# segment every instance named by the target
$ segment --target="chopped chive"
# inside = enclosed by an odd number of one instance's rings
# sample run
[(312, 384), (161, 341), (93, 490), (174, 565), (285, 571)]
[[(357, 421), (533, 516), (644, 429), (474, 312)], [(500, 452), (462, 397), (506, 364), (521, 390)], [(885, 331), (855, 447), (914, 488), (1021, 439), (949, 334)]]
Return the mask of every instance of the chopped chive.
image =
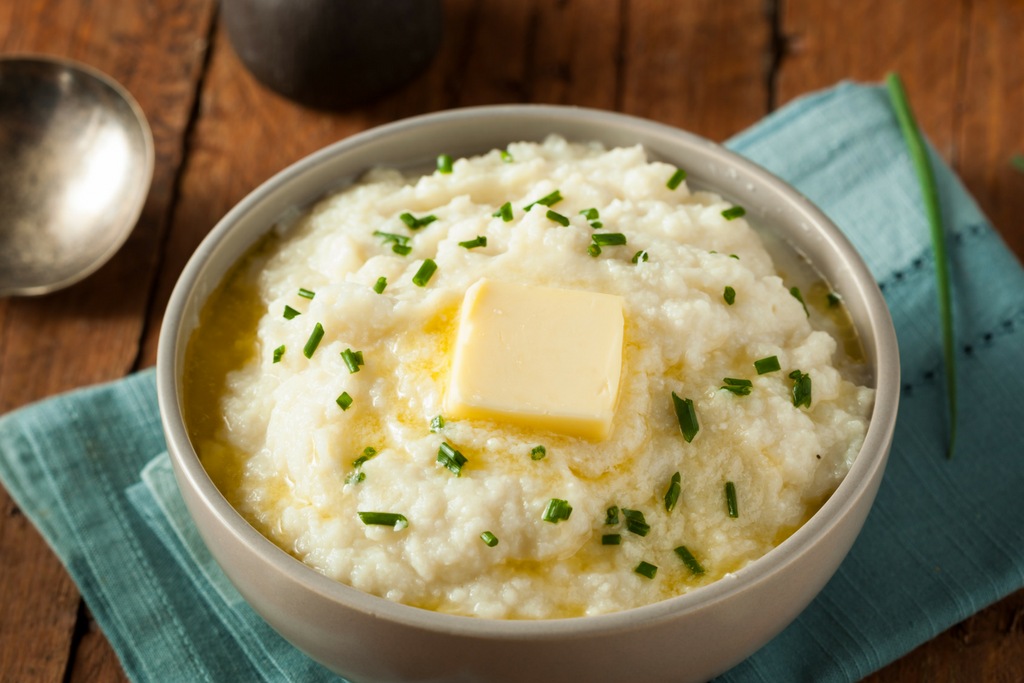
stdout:
[(411, 237), (375, 230), (373, 235), (382, 238), (384, 246), (390, 242), (393, 242), (397, 245), (406, 245), (409, 241)]
[(591, 227), (596, 230), (602, 228), (604, 224), (600, 221), (594, 221), (590, 223)]
[(572, 511), (571, 505), (566, 500), (551, 498), (542, 515), (542, 520), (547, 522), (554, 523), (564, 520), (568, 520)]
[(592, 234), (592, 242), (602, 247), (611, 246), (618, 246), (627, 245), (626, 236), (621, 233), (601, 233), (597, 234)]
[(728, 513), (730, 518), (738, 518), (739, 514), (735, 484), (730, 481), (725, 483), (725, 490)]
[(346, 484), (357, 484), (365, 480), (366, 476), (365, 472), (359, 471), (350, 473), (345, 479), (344, 482)]
[(448, 174), (452, 173), (453, 167), (453, 160), (451, 156), (446, 154), (440, 154), (437, 158), (436, 162), (438, 171), (443, 174)]
[(400, 215), (400, 220), (408, 227), (412, 230), (417, 230), (437, 220), (436, 216), (432, 215), (428, 215), (421, 218), (414, 217), (411, 213), (405, 212)]
[(636, 252), (632, 259), (632, 263), (637, 264), (641, 262), (647, 262), (649, 259), (649, 255), (646, 250), (643, 250)]
[(743, 387), (752, 387), (752, 381), (746, 379), (724, 378), (723, 381), (724, 385)]
[(692, 400), (690, 399), (682, 399), (672, 392), (672, 396), (674, 407), (681, 432), (685, 440), (690, 443), (699, 430), (699, 427)]
[(740, 258), (738, 255), (734, 254), (729, 254), (729, 257), (738, 260), (740, 260)]
[(546, 455), (546, 448), (542, 445), (538, 445), (531, 450), (531, 460), (538, 461), (544, 459)]
[(828, 292), (827, 297), (828, 307), (834, 307), (840, 304), (842, 300), (840, 296), (834, 292)]
[(730, 286), (725, 286), (723, 297), (726, 303), (731, 306), (735, 303), (736, 292), (734, 288)]
[(754, 361), (754, 366), (758, 374), (761, 375), (780, 370), (781, 366), (776, 355)]
[(728, 209), (722, 211), (721, 214), (726, 220), (732, 220), (737, 218), (742, 217), (746, 214), (745, 209), (741, 206), (735, 206)]
[(679, 472), (676, 472), (671, 478), (669, 487), (664, 496), (664, 500), (666, 512), (672, 512), (678, 501), (681, 491), (681, 476)]
[(809, 312), (799, 289), (799, 288), (794, 286), (790, 290), (791, 295), (799, 301), (803, 307), (805, 312), (805, 316), (809, 318)]
[(687, 172), (681, 169), (677, 169), (666, 183), (666, 186), (671, 190), (676, 190), (687, 176)]
[(315, 296), (315, 293), (312, 291), (304, 288), (300, 288), (298, 292), (298, 296), (312, 300)]
[(706, 571), (686, 546), (678, 546), (674, 551), (690, 571), (696, 575), (702, 574)]
[(412, 250), (412, 246), (397, 244), (392, 245), (392, 251), (397, 254), (404, 256), (406, 256), (410, 254)]
[(367, 446), (363, 451), (360, 457), (359, 457), (352, 462), (353, 467), (358, 469), (360, 467), (366, 462), (375, 457), (378, 453), (377, 449), (371, 446)]
[(637, 535), (644, 537), (649, 533), (650, 527), (646, 522), (642, 511), (634, 510), (623, 508), (622, 511), (624, 517), (627, 530)]
[(467, 249), (472, 249), (478, 247), (487, 247), (487, 236), (478, 236), (473, 240), (459, 242), (457, 246), (463, 247)]
[(805, 406), (809, 409), (811, 405), (812, 391), (812, 385), (810, 375), (799, 370), (795, 370), (788, 376), (795, 380), (792, 391), (793, 403), (795, 407)]
[(324, 335), (324, 331), (321, 323), (317, 322), (303, 350), (304, 355), (309, 359), (312, 357)]
[(619, 523), (619, 508), (616, 506), (612, 506), (607, 509), (606, 516), (605, 525), (614, 525)]
[(593, 243), (589, 245), (587, 250), (589, 255), (596, 258), (602, 253), (601, 247)]
[(345, 364), (349, 370), (350, 374), (359, 372), (360, 366), (365, 364), (363, 360), (362, 351), (354, 352), (348, 348), (340, 354)]
[(420, 287), (425, 287), (437, 269), (436, 263), (431, 259), (426, 259), (413, 277), (412, 280), (414, 284)]
[(436, 461), (443, 465), (458, 477), (460, 477), (462, 468), (468, 461), (463, 454), (446, 442), (442, 442), (438, 452)]
[(286, 345), (282, 345), (274, 350), (273, 355), (273, 363), (276, 363), (280, 362), (286, 350)]
[(616, 546), (621, 544), (621, 534), (606, 534), (602, 536), (602, 545), (607, 546)]
[(599, 217), (599, 211), (595, 208), (587, 208), (589, 209), (584, 209), (578, 212), (579, 214), (584, 216), (587, 221), (596, 221)]
[(347, 392), (343, 392), (336, 400), (336, 402), (343, 411), (347, 411), (347, 410), (353, 403), (353, 399)]
[(512, 207), (510, 202), (506, 202), (497, 210), (491, 215), (494, 217), (498, 217), (502, 218), (503, 222), (511, 222), (513, 219)]
[(445, 421), (442, 415), (437, 415), (431, 420), (430, 425), (430, 432), (435, 433), (440, 432), (445, 426)]
[(288, 320), (290, 320), (297, 316), (302, 314), (297, 310), (290, 306), (286, 305), (284, 308), (283, 317)]
[(505, 150), (501, 150), (500, 153), (501, 158), (504, 163), (512, 163), (514, 160), (513, 156), (509, 152)]
[(719, 388), (728, 391), (738, 396), (747, 396), (752, 392), (752, 388), (749, 386), (734, 386), (726, 385)]
[(560, 191), (556, 189), (556, 190), (542, 198), (524, 207), (523, 210), (528, 212), (535, 205), (540, 205), (550, 207), (560, 202), (563, 198), (560, 193)]
[(889, 94), (919, 180), (926, 214), (929, 222), (934, 259), (936, 281), (942, 327), (946, 385), (950, 420), (948, 458), (952, 458), (955, 446), (957, 429), (957, 393), (956, 380), (955, 341), (945, 239), (941, 211), (935, 179), (928, 152), (907, 99), (900, 76), (893, 71), (886, 76)]
[(658, 571), (658, 567), (645, 561), (641, 561), (634, 571), (639, 574), (649, 579), (654, 579)]
[(409, 526), (408, 520), (404, 515), (396, 513), (378, 512), (357, 512), (358, 516), (365, 525), (374, 525), (389, 526), (393, 527), (397, 530), (403, 529)]
[(643, 512), (639, 510), (636, 510), (623, 508), (622, 511), (623, 516), (628, 520), (635, 520), (641, 522), (645, 522), (645, 516)]
[(373, 287), (373, 289), (376, 293), (381, 294), (383, 293), (387, 285), (386, 277), (378, 277), (378, 279)]
[(494, 547), (499, 544), (499, 540), (491, 531), (485, 531), (480, 536), (484, 543), (489, 547)]
[(546, 217), (551, 220), (565, 227), (569, 225), (569, 218), (550, 209), (546, 213)]

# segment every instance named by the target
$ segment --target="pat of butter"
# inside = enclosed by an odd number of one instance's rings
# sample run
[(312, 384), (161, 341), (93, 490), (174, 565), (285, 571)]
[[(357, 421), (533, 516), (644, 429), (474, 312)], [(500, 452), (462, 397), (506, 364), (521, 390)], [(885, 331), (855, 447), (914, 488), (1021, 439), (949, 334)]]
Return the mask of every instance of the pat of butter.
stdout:
[(469, 288), (464, 299), (450, 385), (446, 397), (445, 410), (452, 418), (489, 419), (546, 429), (567, 435), (601, 440), (610, 434), (620, 381), (624, 325), (622, 297), (612, 295), (525, 285), (482, 279)]

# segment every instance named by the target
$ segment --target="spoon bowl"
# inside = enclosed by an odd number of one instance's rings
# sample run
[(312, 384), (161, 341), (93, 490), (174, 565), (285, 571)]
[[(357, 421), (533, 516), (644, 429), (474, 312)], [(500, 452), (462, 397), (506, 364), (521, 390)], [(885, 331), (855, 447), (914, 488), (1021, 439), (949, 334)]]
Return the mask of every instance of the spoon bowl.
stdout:
[(126, 90), (104, 74), (73, 61), (40, 56), (0, 57), (0, 296), (45, 294), (75, 283), (101, 267), (124, 243), (139, 217), (148, 192), (154, 165), (154, 149), (151, 131), (142, 110)]

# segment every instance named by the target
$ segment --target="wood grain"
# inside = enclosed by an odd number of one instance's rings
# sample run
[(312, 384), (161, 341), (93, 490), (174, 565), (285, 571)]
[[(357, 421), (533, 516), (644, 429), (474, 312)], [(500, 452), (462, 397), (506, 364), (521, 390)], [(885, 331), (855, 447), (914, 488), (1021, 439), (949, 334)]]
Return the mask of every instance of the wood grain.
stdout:
[[(152, 124), (157, 160), (152, 188), (137, 227), (116, 257), (95, 274), (71, 288), (47, 297), (4, 301), (0, 315), (0, 413), (37, 399), (79, 386), (119, 378), (130, 370), (136, 358), (157, 257), (181, 155), (181, 140), (188, 118), (202, 61), (206, 31), (212, 15), (213, 0), (186, 0), (158, 3), (126, 3), (119, 0), (98, 0), (85, 4), (71, 0), (36, 0), (0, 5), (0, 49), (4, 52), (41, 52), (74, 58), (103, 70), (125, 85), (138, 100)], [(0, 614), (0, 681), (59, 681), (64, 678), (78, 611), (78, 591), (38, 533), (20, 513), (0, 516)], [(5, 491), (0, 491), (0, 509), (14, 509)]]

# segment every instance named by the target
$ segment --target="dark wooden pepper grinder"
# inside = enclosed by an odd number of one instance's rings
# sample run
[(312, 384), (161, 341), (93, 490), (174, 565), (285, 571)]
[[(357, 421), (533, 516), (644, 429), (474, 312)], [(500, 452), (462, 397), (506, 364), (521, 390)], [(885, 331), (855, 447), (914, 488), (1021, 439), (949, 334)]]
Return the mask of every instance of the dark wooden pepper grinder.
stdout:
[(315, 108), (341, 110), (365, 104), (385, 95), (411, 80), (428, 66), (440, 45), (443, 22), (441, 0), (222, 0), (222, 12), (231, 41), (241, 60), (257, 79), (282, 95)]

